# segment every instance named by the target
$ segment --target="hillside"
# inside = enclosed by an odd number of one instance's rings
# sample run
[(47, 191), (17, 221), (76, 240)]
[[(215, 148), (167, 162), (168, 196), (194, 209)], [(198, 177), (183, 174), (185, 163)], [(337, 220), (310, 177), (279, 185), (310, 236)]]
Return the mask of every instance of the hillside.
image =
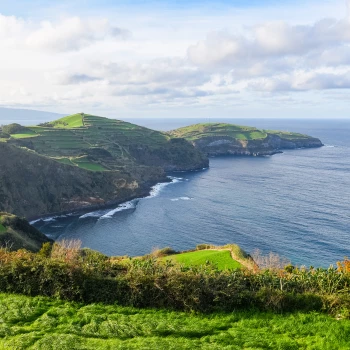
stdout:
[(158, 167), (131, 166), (112, 171), (98, 172), (86, 170), (76, 166), (67, 165), (37, 154), (35, 152), (20, 148), (4, 142), (0, 142), (0, 211), (4, 211), (27, 217), (32, 217), (52, 213), (61, 212), (83, 207), (97, 207), (112, 203), (119, 203), (130, 199), (148, 194), (151, 186), (158, 182), (167, 181), (164, 171)]
[(14, 250), (22, 249), (23, 248), (35, 252), (39, 251), (43, 243), (50, 242), (54, 242), (43, 234), (35, 228), (29, 224), (26, 220), (10, 214), (4, 212), (0, 212), (0, 247), (6, 247), (7, 249)]
[(268, 130), (262, 130), (252, 127), (221, 123), (203, 123), (177, 129), (169, 132), (169, 135), (173, 137), (184, 138), (193, 144), (193, 145), (204, 153), (212, 156), (229, 154), (236, 155), (270, 155), (281, 152), (281, 150), (286, 149), (322, 147), (322, 142), (318, 139), (310, 136), (297, 133)]
[(52, 158), (59, 162), (95, 171), (118, 170), (126, 166), (146, 165), (162, 167), (165, 171), (192, 170), (200, 169), (208, 166), (208, 158), (183, 139), (173, 138), (166, 134), (122, 121), (80, 113), (65, 117), (55, 121), (41, 124), (39, 126), (25, 127), (15, 124), (3, 127), (3, 132), (10, 136), (1, 139), (13, 145), (29, 148), (39, 154)]

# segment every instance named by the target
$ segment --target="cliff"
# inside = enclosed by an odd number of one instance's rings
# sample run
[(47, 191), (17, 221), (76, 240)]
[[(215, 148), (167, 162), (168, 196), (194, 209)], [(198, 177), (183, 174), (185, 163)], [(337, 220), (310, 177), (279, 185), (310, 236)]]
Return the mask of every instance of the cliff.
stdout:
[(117, 203), (148, 194), (151, 186), (158, 182), (167, 181), (164, 170), (158, 167), (134, 166), (126, 166), (120, 170), (110, 171), (90, 171), (74, 166), (61, 164), (56, 161), (27, 150), (16, 147), (0, 141), (0, 210), (26, 217), (34, 217), (51, 213), (67, 211), (77, 208), (102, 206), (111, 203)]
[(4, 212), (0, 212), (0, 247), (6, 248), (10, 250), (17, 250), (23, 248), (35, 252), (39, 251), (43, 243), (50, 242), (54, 242), (42, 233), (32, 226), (24, 219), (18, 217)]
[(260, 130), (253, 127), (240, 126), (231, 124), (217, 123), (208, 123), (204, 124), (198, 124), (174, 130), (168, 133), (173, 137), (179, 137), (184, 138), (193, 144), (194, 146), (205, 154), (210, 156), (227, 155), (261, 156), (270, 155), (281, 153), (283, 149), (307, 148), (320, 147), (323, 145), (319, 139), (306, 135), (296, 133), (266, 130)]

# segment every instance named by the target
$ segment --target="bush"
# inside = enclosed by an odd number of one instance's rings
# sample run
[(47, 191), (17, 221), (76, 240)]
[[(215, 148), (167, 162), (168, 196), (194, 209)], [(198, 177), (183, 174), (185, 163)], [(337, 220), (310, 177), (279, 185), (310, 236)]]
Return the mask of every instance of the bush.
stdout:
[[(267, 269), (256, 272), (249, 270), (221, 271), (210, 265), (191, 267), (186, 267), (168, 262), (160, 262), (154, 258), (119, 260), (112, 259), (100, 253), (87, 249), (80, 250), (77, 242), (66, 242), (61, 245), (57, 242), (53, 247), (46, 243), (38, 254), (22, 250), (12, 252), (0, 248), (0, 291), (30, 295), (40, 295), (90, 303), (94, 302), (115, 303), (139, 307), (162, 307), (179, 310), (207, 312), (255, 308), (277, 312), (282, 312), (300, 310), (304, 311), (321, 310), (340, 317), (350, 317), (350, 274), (347, 270), (330, 268), (326, 269)], [(166, 248), (163, 253), (169, 253), (172, 248)]]

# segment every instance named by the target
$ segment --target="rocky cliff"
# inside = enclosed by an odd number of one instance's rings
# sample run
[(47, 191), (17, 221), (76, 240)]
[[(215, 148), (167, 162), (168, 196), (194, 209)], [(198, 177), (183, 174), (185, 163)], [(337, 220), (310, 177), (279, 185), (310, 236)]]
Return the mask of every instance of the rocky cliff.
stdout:
[(54, 242), (42, 233), (32, 226), (24, 219), (8, 213), (0, 212), (0, 247), (6, 248), (10, 250), (17, 250), (23, 248), (35, 252), (39, 251), (43, 243), (50, 242)]
[(151, 186), (158, 182), (167, 181), (164, 170), (158, 167), (135, 166), (126, 167), (118, 171), (95, 172), (82, 169), (78, 167), (62, 164), (33, 152), (0, 142), (0, 211), (4, 211), (27, 217), (34, 217), (51, 213), (67, 211), (77, 208), (102, 206), (111, 203), (119, 203), (135, 197), (147, 195)]

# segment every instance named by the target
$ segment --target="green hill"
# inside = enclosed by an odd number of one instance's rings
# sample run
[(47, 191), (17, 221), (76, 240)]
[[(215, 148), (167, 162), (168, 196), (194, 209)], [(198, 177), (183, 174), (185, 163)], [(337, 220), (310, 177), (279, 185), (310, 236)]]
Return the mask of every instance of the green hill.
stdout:
[[(136, 166), (126, 166), (118, 170), (104, 171), (91, 171), (75, 166), (60, 163), (46, 156), (40, 155), (33, 151), (4, 142), (0, 142), (0, 211), (5, 211), (29, 218), (42, 215), (62, 212), (84, 207), (96, 207), (124, 202), (133, 198), (145, 196), (149, 193), (150, 187), (159, 182), (167, 181), (164, 171), (160, 167)], [(84, 166), (99, 166), (95, 163), (83, 163)]]
[(2, 212), (0, 212), (0, 247), (5, 247), (11, 250), (15, 250), (24, 248), (31, 251), (35, 252), (39, 251), (43, 243), (50, 242), (54, 242), (29, 224), (26, 220), (10, 214)]
[(171, 137), (167, 134), (118, 120), (105, 118), (81, 113), (68, 116), (52, 122), (26, 128), (22, 127), (18, 131), (10, 133), (11, 137), (7, 142), (33, 150), (39, 154), (47, 156), (63, 163), (94, 171), (118, 170), (122, 167), (139, 165), (160, 166), (167, 171), (176, 170), (193, 170), (209, 166), (206, 157), (185, 140)]
[(318, 139), (310, 136), (291, 132), (267, 130), (262, 130), (252, 127), (223, 123), (204, 123), (202, 124), (197, 124), (177, 129), (169, 132), (169, 135), (173, 137), (184, 138), (193, 144), (193, 145), (204, 153), (212, 156), (225, 154), (240, 155), (270, 155), (281, 152), (280, 150), (286, 149), (318, 147), (322, 146), (322, 142)]

